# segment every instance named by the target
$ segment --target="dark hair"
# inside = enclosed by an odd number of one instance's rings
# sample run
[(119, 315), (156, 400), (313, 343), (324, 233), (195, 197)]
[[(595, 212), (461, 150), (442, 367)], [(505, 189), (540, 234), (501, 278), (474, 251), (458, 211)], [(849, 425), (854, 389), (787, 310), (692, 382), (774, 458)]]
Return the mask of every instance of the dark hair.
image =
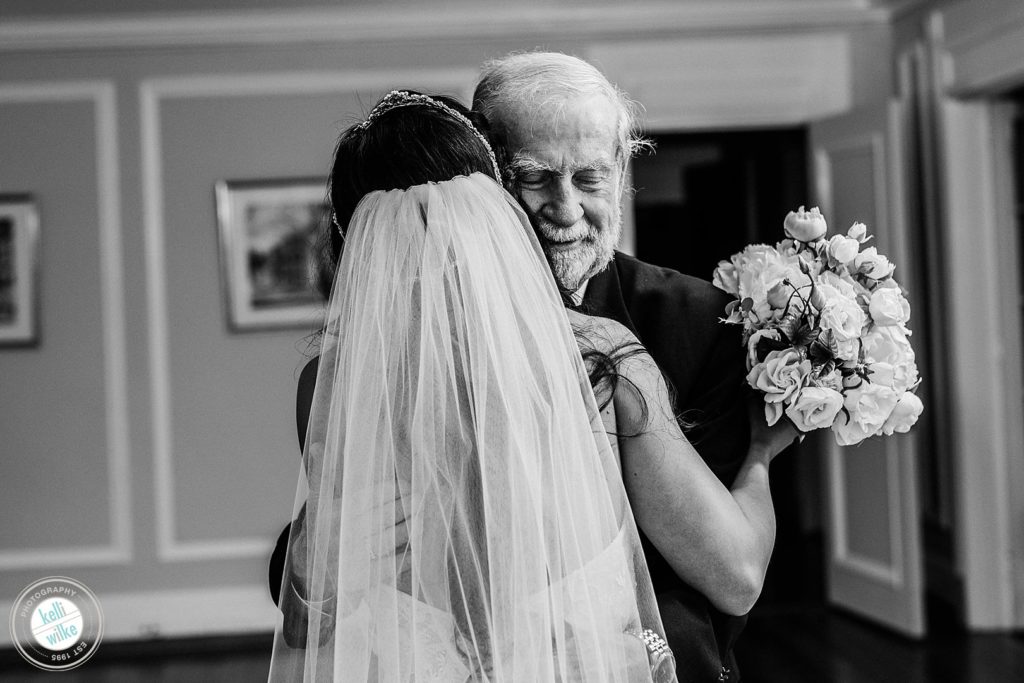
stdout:
[[(324, 298), (328, 298), (344, 240), (344, 233), (359, 201), (368, 193), (378, 190), (404, 189), (429, 182), (440, 182), (479, 171), (496, 180), (489, 149), (464, 123), (442, 109), (423, 105), (409, 105), (386, 110), (365, 127), (355, 126), (342, 133), (336, 145), (328, 185), (328, 199), (340, 228), (331, 225), (329, 217), (319, 246), (320, 260), (317, 286)], [(489, 128), (484, 117), (468, 109), (455, 99), (440, 95), (429, 95), (432, 99), (465, 116), (485, 137)], [(419, 95), (416, 91), (402, 90), (408, 94)]]

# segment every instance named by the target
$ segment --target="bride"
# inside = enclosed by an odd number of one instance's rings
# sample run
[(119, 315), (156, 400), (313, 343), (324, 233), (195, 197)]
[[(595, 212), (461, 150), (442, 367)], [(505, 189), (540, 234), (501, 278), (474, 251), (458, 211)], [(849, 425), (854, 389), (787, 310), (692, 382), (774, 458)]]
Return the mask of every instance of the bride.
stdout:
[(674, 662), (668, 650), (626, 489), (649, 485), (689, 498), (665, 504), (697, 511), (681, 529), (644, 530), (656, 542), (676, 534), (680, 542), (711, 536), (671, 554), (680, 572), (704, 572), (703, 583), (730, 592), (736, 576), (747, 575), (747, 559), (731, 569), (738, 553), (753, 557), (758, 590), (775, 535), (765, 467), (777, 448), (755, 448), (731, 495), (721, 486), (681, 435), (657, 367), (620, 325), (567, 312), (527, 218), (500, 185), (498, 161), (468, 111), (452, 100), (396, 90), (340, 138), (330, 179), (335, 241), (343, 241), (327, 310), (280, 603), (284, 619), (277, 629), (270, 678), (274, 681), (630, 681), (675, 680)]

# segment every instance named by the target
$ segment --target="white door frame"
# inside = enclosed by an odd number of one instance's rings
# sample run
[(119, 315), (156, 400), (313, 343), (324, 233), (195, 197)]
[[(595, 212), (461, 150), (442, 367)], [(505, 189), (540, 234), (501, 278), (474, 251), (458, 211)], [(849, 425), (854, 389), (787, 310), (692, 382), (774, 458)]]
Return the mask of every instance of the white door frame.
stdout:
[[(944, 36), (942, 12), (932, 13), (927, 30), (939, 64), (944, 64), (936, 117), (942, 174), (942, 226), (950, 288), (951, 383), (954, 388), (952, 433), (956, 484), (955, 547), (964, 582), (966, 625), (973, 629), (1010, 629), (1024, 626), (1024, 539), (1020, 532), (1024, 518), (1024, 376), (1021, 365), (1022, 343), (1019, 275), (1020, 247), (1013, 203), (1010, 108), (994, 99), (1013, 81), (1024, 82), (1024, 63), (1018, 57), (1024, 30), (1019, 22), (1005, 21), (981, 41), (976, 30), (961, 29), (965, 3), (952, 9), (956, 36)], [(988, 69), (974, 69), (983, 52)]]
[(1022, 626), (1024, 588), (1020, 520), (1024, 518), (1024, 497), (1018, 493), (1024, 481), (1021, 462), (1024, 416), (1022, 408), (1021, 330), (1016, 229), (1012, 200), (1009, 119), (1007, 108), (991, 100), (963, 101), (947, 98), (940, 104), (943, 187), (943, 227), (950, 298), (948, 302), (952, 355), (949, 360), (953, 391), (952, 431), (956, 487), (955, 543), (959, 568), (963, 572), (967, 626), (976, 629), (1001, 629)]

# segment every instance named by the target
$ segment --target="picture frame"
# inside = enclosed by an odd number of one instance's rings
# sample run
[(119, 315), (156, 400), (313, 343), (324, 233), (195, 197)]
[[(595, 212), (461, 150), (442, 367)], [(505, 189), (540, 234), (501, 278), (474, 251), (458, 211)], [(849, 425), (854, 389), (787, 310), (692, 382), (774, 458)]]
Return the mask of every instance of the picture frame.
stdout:
[(326, 201), (325, 180), (321, 178), (294, 178), (269, 180), (220, 180), (215, 187), (222, 274), (222, 286), (229, 328), (235, 332), (289, 328), (307, 328), (317, 325), (323, 314), (323, 302), (315, 287), (317, 267), (314, 249), (319, 229), (330, 213)]
[(39, 343), (39, 217), (36, 204), (32, 196), (27, 194), (0, 194), (0, 347), (21, 346), (32, 346)]

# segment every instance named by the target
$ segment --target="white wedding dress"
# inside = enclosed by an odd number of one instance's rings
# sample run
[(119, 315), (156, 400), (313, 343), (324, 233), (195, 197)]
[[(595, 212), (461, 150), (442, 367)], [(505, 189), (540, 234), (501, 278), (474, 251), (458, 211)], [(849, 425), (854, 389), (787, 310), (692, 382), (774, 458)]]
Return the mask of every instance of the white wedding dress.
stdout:
[[(382, 593), (376, 607), (365, 600), (349, 615), (337, 623), (339, 637), (361, 648), (367, 647), (381, 629), (395, 628), (389, 636), (399, 642), (413, 643), (412, 647), (385, 653), (384, 657), (377, 656), (376, 666), (380, 680), (440, 681), (454, 683), (472, 680), (472, 673), (460, 651), (456, 639), (457, 627), (451, 614), (413, 599), (410, 595), (396, 590)], [(632, 574), (627, 569), (627, 551), (623, 532), (601, 555), (551, 588), (566, 603), (595, 601), (603, 607), (603, 613), (595, 615), (603, 633), (582, 642), (608, 642), (612, 647), (624, 645), (630, 648), (632, 657), (626, 660), (631, 676), (623, 680), (648, 681), (652, 679), (646, 651), (637, 637), (642, 627), (636, 620), (635, 591)], [(539, 613), (547, 609), (548, 594), (540, 594), (525, 609)], [(389, 625), (376, 618), (377, 614), (397, 614), (397, 624)], [(573, 631), (594, 627), (588, 620), (583, 623), (569, 623)], [(601, 653), (583, 650), (580, 655), (597, 660)]]

